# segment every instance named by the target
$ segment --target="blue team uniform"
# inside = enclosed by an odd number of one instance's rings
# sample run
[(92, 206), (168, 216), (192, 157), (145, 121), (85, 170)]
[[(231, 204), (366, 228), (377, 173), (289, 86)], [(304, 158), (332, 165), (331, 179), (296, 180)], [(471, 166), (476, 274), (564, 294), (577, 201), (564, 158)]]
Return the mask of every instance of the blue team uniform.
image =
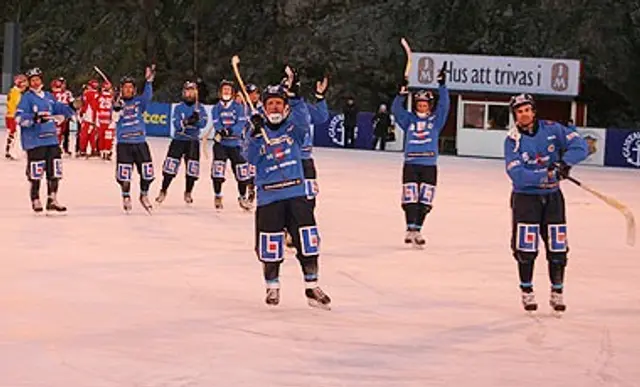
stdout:
[(146, 82), (144, 88), (143, 94), (132, 98), (128, 100), (122, 100), (123, 104), (122, 110), (119, 113), (119, 118), (116, 125), (116, 135), (118, 143), (137, 144), (146, 142), (146, 128), (143, 116), (148, 104), (151, 100), (153, 92), (151, 82)]
[(511, 130), (504, 143), (504, 153), (507, 173), (512, 181), (513, 185), (513, 191), (517, 193), (538, 194), (545, 194), (559, 190), (559, 184), (557, 180), (548, 178), (548, 169), (552, 164), (561, 160), (570, 166), (576, 165), (588, 157), (588, 147), (586, 141), (575, 131), (556, 122), (550, 121), (537, 120), (533, 135), (515, 129)]
[(54, 146), (59, 145), (56, 125), (54, 121), (50, 120), (46, 122), (37, 123), (33, 122), (36, 115), (43, 117), (49, 117), (53, 115), (62, 115), (66, 118), (71, 118), (74, 114), (73, 109), (66, 104), (58, 102), (50, 92), (42, 91), (39, 95), (30, 90), (23, 94), (17, 109), (15, 117), (17, 123), (22, 128), (21, 133), (21, 140), (22, 148), (26, 151), (39, 147), (46, 146)]
[(450, 102), (448, 89), (444, 85), (439, 87), (438, 91), (439, 95), (438, 102), (435, 110), (425, 118), (420, 118), (415, 114), (404, 109), (403, 105), (406, 97), (398, 96), (394, 99), (391, 110), (398, 124), (405, 132), (405, 145), (404, 156), (406, 164), (433, 166), (437, 165), (439, 136), (446, 122), (448, 115)]
[(242, 143), (244, 128), (247, 123), (247, 119), (244, 106), (234, 101), (225, 102), (221, 101), (212, 108), (212, 119), (214, 130), (216, 135), (225, 129), (229, 129), (231, 131), (230, 135), (222, 135), (220, 143), (226, 147), (240, 147)]
[(292, 111), (287, 119), (277, 126), (277, 130), (265, 128), (272, 144), (267, 146), (264, 137), (250, 137), (247, 142), (246, 155), (249, 162), (256, 166), (255, 184), (257, 188), (257, 203), (259, 207), (275, 202), (297, 197), (306, 197), (301, 156), (301, 148), (309, 131), (308, 114), (305, 104), (300, 98), (288, 100)]
[[(326, 101), (324, 99), (319, 102), (315, 104), (311, 104), (307, 102), (304, 103), (306, 109), (308, 113), (308, 119), (309, 123), (315, 126), (319, 125), (325, 122), (329, 119), (329, 113)], [(301, 150), (302, 151), (301, 156), (303, 160), (307, 160), (312, 158), (313, 139), (310, 130), (309, 130)]]
[(200, 104), (198, 111), (200, 119), (195, 125), (185, 125), (184, 121), (192, 116), (195, 110), (195, 104), (188, 104), (183, 102), (175, 107), (173, 114), (173, 119), (172, 121), (174, 130), (173, 138), (177, 140), (189, 141), (194, 140), (199, 140), (201, 130), (207, 126), (207, 115), (205, 107)]

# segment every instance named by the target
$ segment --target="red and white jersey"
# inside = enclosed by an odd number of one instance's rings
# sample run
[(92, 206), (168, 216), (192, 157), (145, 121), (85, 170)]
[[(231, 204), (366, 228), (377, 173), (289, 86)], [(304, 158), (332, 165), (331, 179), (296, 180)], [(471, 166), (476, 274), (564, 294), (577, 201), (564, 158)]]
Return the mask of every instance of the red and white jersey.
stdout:
[(84, 91), (82, 96), (83, 106), (80, 112), (80, 116), (83, 122), (95, 124), (97, 123), (97, 113), (99, 105), (98, 104), (98, 100), (99, 94), (97, 90), (89, 89)]
[(63, 90), (59, 89), (61, 90), (52, 91), (52, 93), (54, 97), (57, 101), (61, 103), (68, 104), (72, 101), (73, 97), (71, 91), (67, 90)]
[(112, 120), (112, 111), (113, 99), (114, 97), (112, 92), (103, 91), (99, 94), (97, 102), (98, 102), (97, 118), (98, 124), (103, 125), (107, 125), (111, 124)]

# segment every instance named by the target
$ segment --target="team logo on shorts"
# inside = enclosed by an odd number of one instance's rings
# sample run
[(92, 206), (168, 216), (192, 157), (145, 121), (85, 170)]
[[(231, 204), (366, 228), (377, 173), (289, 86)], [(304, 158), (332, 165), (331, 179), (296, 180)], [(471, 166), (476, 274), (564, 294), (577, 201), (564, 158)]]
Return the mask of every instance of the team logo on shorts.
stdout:
[(256, 173), (256, 169), (255, 165), (251, 164), (249, 164), (249, 174), (251, 177), (255, 177)]
[(45, 161), (43, 160), (41, 161), (34, 161), (30, 162), (29, 172), (29, 176), (31, 180), (40, 180), (42, 179), (44, 175), (45, 165)]
[(62, 159), (54, 159), (53, 162), (54, 168), (53, 170), (54, 174), (54, 178), (61, 179), (63, 176)]
[(175, 175), (177, 174), (179, 170), (180, 160), (175, 158), (169, 157), (168, 156), (165, 160), (163, 167), (163, 173), (169, 174), (171, 175)]
[(428, 184), (424, 183), (421, 183), (420, 188), (420, 194), (419, 199), (420, 203), (427, 205), (432, 205), (433, 200), (435, 195), (435, 186), (433, 185)]
[(199, 175), (200, 165), (198, 160), (188, 160), (187, 163), (187, 175), (192, 177), (196, 177), (196, 179)]
[(403, 204), (410, 203), (417, 203), (418, 201), (418, 184), (416, 183), (407, 183), (403, 184), (403, 189), (402, 202)]
[(142, 176), (143, 180), (153, 180), (154, 178), (154, 170), (152, 162), (147, 162), (142, 164)]
[(307, 226), (305, 227), (300, 227), (299, 231), (302, 250), (302, 255), (307, 256), (319, 255), (320, 239), (319, 232), (317, 226)]
[(283, 260), (284, 254), (284, 241), (285, 237), (283, 232), (272, 233), (260, 232), (259, 241), (259, 254), (260, 260), (267, 262), (277, 262)]
[(238, 180), (242, 181), (247, 180), (250, 178), (249, 171), (249, 164), (247, 163), (243, 163), (241, 164), (237, 164), (236, 167), (236, 175)]
[(538, 252), (539, 234), (539, 225), (535, 224), (528, 224), (518, 223), (517, 228), (517, 241), (516, 250), (524, 252)]
[(212, 171), (212, 177), (215, 178), (224, 178), (225, 176), (226, 162), (224, 161), (216, 160), (213, 162)]
[(305, 180), (305, 191), (307, 198), (311, 200), (312, 199), (316, 197), (319, 193), (319, 187), (316, 179), (309, 179)]
[(556, 225), (548, 225), (549, 249), (552, 252), (567, 252), (567, 228), (566, 224), (560, 224)]
[(132, 165), (130, 164), (118, 164), (117, 167), (117, 180), (120, 181), (131, 181), (132, 175)]

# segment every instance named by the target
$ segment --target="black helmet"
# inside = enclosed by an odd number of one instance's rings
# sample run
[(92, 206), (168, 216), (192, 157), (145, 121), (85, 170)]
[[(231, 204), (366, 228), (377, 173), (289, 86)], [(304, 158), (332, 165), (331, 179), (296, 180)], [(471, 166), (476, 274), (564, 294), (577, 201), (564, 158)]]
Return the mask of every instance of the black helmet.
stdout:
[(190, 89), (197, 89), (197, 85), (195, 82), (191, 81), (187, 80), (189, 81), (185, 81), (183, 85), (183, 90)]
[(252, 83), (248, 83), (250, 84), (247, 84), (246, 89), (248, 93), (252, 93), (259, 90), (258, 86)]
[(261, 99), (264, 104), (270, 98), (279, 98), (283, 99), (288, 104), (288, 96), (286, 90), (280, 85), (269, 85), (263, 91)]
[(40, 68), (36, 67), (33, 68), (28, 70), (25, 74), (28, 79), (30, 79), (34, 77), (41, 77), (42, 79), (43, 73)]
[(425, 101), (431, 103), (435, 100), (434, 96), (432, 92), (427, 90), (423, 90), (416, 92), (414, 95), (414, 101), (416, 102), (421, 101)]
[(229, 80), (224, 79), (220, 82), (219, 89), (222, 89), (223, 86), (231, 86), (233, 90), (235, 90), (235, 86), (234, 82)]
[(520, 95), (513, 96), (511, 97), (510, 104), (510, 108), (513, 113), (518, 107), (528, 104), (535, 110), (535, 102), (533, 98), (530, 94), (518, 94)]
[(126, 75), (122, 77), (120, 81), (120, 85), (122, 86), (128, 83), (130, 83), (134, 85), (135, 88), (135, 78), (131, 77), (133, 76)]

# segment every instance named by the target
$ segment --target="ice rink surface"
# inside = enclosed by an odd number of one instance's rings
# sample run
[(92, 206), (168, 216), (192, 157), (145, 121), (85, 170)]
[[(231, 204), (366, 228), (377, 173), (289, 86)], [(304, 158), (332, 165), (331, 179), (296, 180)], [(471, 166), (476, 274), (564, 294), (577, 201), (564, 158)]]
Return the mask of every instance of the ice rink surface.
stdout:
[[(0, 161), (0, 387), (55, 387), (364, 386), (640, 386), (640, 248), (625, 246), (623, 216), (570, 183), (564, 184), (569, 222), (570, 258), (565, 299), (569, 308), (563, 318), (552, 317), (548, 303), (549, 286), (544, 253), (539, 257), (535, 278), (539, 309), (535, 319), (521, 311), (516, 265), (509, 251), (509, 185), (503, 161), (442, 157), (435, 207), (426, 224), (427, 249), (420, 251), (403, 245), (404, 221), (400, 206), (402, 154), (330, 149), (315, 149), (320, 186), (317, 216), (322, 237), (321, 286), (333, 298), (333, 311), (309, 309), (304, 298), (302, 277), (296, 260), (289, 252), (282, 271), (282, 301), (276, 309), (265, 306), (261, 267), (253, 252), (253, 215), (242, 212), (236, 202), (236, 186), (231, 179), (224, 187), (226, 209), (216, 214), (207, 160), (194, 193), (195, 203), (190, 209), (182, 202), (184, 165), (171, 187), (166, 203), (150, 217), (137, 203), (137, 174), (132, 215), (121, 212), (119, 189), (114, 180), (114, 163), (66, 159), (59, 200), (70, 208), (67, 217), (33, 216), (29, 203), (24, 161)], [(630, 170), (576, 167), (573, 175), (630, 205), (640, 217), (640, 172)], [(157, 178), (152, 187), (152, 197), (157, 195), (167, 139), (151, 139)]]

